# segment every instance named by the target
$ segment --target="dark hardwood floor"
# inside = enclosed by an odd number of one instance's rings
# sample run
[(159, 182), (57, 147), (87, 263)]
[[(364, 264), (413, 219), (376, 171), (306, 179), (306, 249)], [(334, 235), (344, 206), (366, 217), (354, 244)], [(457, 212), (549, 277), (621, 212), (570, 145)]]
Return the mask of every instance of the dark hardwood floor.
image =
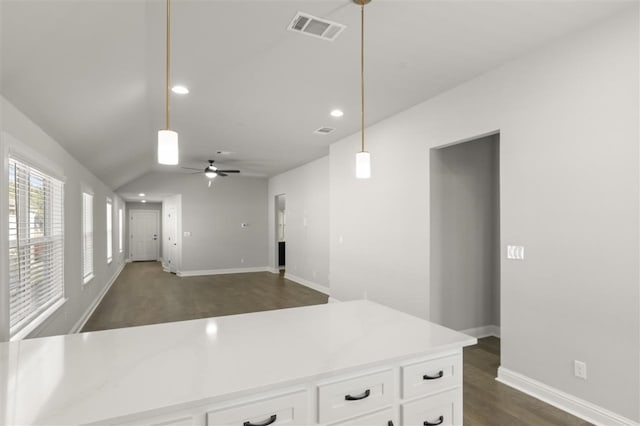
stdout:
[(590, 424), (565, 412), (503, 384), (495, 380), (500, 362), (500, 339), (493, 337), (479, 339), (478, 344), (464, 349), (464, 426), (504, 425), (556, 426), (586, 426)]
[(273, 274), (268, 272), (190, 277), (180, 278), (173, 274), (165, 273), (158, 262), (135, 262), (127, 264), (117, 279), (87, 322), (82, 331), (93, 331), (237, 314), (303, 306), (327, 303), (328, 296), (306, 287), (285, 279), (281, 274)]
[[(92, 331), (244, 313), (310, 305), (328, 303), (326, 295), (285, 279), (282, 274), (260, 273), (236, 274), (181, 278), (163, 272), (158, 262), (135, 262), (127, 265), (86, 324), (82, 331)], [(500, 362), (500, 340), (493, 337), (480, 339), (478, 344), (464, 349), (464, 426), (505, 426), (509, 425), (552, 426), (590, 425), (585, 422), (547, 404), (500, 383), (495, 380)]]

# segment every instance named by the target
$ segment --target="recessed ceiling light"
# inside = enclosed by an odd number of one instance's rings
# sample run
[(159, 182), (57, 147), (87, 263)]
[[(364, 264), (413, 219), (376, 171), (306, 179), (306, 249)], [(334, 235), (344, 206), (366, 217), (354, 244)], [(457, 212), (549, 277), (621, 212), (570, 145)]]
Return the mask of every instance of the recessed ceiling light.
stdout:
[(343, 116), (344, 114), (343, 110), (335, 109), (330, 112), (330, 116), (338, 118)]
[(143, 197), (147, 194), (143, 193), (140, 193), (138, 195), (141, 197)]
[(144, 200), (141, 200), (141, 203), (145, 203), (148, 201)]
[(188, 88), (184, 86), (180, 85), (177, 85), (172, 87), (172, 91), (177, 94), (188, 94), (189, 92)]

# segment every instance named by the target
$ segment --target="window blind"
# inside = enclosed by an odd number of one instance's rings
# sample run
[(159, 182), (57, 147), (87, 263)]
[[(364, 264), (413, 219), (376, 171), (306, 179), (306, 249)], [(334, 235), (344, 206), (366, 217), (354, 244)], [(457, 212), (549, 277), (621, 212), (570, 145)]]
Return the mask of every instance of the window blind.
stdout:
[(106, 234), (107, 244), (107, 262), (110, 263), (113, 257), (113, 234), (112, 230), (113, 218), (113, 208), (111, 199), (107, 198), (106, 207), (106, 230), (107, 236)]
[(93, 195), (87, 193), (83, 193), (83, 219), (82, 223), (83, 231), (82, 249), (83, 255), (83, 282), (86, 283), (90, 281), (93, 277), (93, 199)]
[(51, 306), (64, 297), (64, 253), (63, 208), (63, 183), (14, 158), (9, 157), (9, 293), (10, 335), (12, 336), (27, 326)]

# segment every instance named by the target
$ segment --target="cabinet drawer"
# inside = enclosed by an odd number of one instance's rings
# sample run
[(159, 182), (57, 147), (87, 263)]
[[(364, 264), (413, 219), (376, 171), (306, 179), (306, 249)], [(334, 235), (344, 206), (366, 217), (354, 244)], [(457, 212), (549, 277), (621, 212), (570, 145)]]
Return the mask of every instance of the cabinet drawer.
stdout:
[(419, 400), (408, 403), (402, 405), (402, 426), (426, 426), (431, 425), (454, 426), (461, 426), (463, 421), (462, 414), (462, 388), (457, 388), (452, 390), (426, 397)]
[(447, 357), (440, 358), (402, 367), (402, 396), (404, 399), (436, 392), (452, 387), (458, 386), (462, 384), (462, 358), (459, 354)]
[(318, 387), (318, 419), (320, 423), (328, 423), (341, 419), (355, 416), (382, 408), (392, 403), (394, 389), (393, 385), (394, 381), (393, 372), (389, 370), (336, 382), (325, 384)]
[[(167, 414), (145, 417), (136, 416), (136, 420), (128, 420), (124, 422), (116, 422), (110, 421), (103, 423), (105, 424), (121, 426), (138, 426), (142, 425), (151, 426), (194, 426), (198, 424), (201, 425), (204, 418), (202, 415), (198, 416), (196, 414), (190, 411), (181, 411)], [(198, 417), (200, 421), (196, 421), (196, 417)]]
[(308, 404), (306, 391), (298, 392), (262, 400), (247, 403), (235, 406), (211, 410), (207, 412), (207, 426), (213, 426), (230, 425), (239, 426), (262, 425), (303, 425), (308, 423), (307, 410)]
[(331, 426), (390, 426), (399, 425), (396, 419), (395, 410), (391, 408), (385, 410), (351, 419), (347, 421), (338, 423)]

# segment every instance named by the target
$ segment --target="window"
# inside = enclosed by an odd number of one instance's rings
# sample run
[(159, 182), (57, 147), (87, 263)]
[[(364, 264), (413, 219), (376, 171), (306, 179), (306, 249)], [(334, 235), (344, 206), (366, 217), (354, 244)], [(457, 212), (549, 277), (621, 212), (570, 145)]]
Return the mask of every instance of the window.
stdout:
[(64, 296), (64, 243), (63, 220), (63, 183), (10, 156), (9, 161), (9, 298), (9, 315), (10, 337), (14, 336), (46, 315), (58, 302), (62, 303)]
[(119, 253), (123, 253), (123, 231), (124, 233), (123, 224), (123, 211), (121, 207), (118, 212), (119, 240)]
[(107, 236), (106, 234), (107, 244), (107, 262), (111, 264), (113, 257), (113, 234), (112, 230), (113, 218), (113, 207), (111, 199), (107, 198), (106, 207), (106, 230)]
[(89, 282), (93, 277), (93, 199), (93, 195), (87, 193), (83, 193), (83, 208), (82, 231), (83, 238), (82, 242), (83, 264), (83, 284)]

